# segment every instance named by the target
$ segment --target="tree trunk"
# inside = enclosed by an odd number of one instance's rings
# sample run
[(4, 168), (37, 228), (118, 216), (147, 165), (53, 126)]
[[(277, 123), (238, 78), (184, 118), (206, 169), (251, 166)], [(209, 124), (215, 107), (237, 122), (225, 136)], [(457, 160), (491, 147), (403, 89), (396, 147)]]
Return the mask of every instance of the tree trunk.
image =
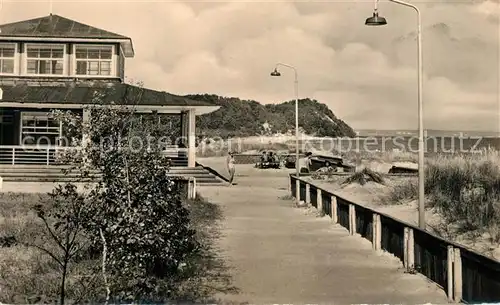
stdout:
[(60, 304), (63, 305), (65, 304), (65, 283), (67, 271), (67, 264), (68, 266), (67, 258), (65, 258), (64, 263), (62, 267), (63, 268), (62, 273), (61, 285), (60, 290)]

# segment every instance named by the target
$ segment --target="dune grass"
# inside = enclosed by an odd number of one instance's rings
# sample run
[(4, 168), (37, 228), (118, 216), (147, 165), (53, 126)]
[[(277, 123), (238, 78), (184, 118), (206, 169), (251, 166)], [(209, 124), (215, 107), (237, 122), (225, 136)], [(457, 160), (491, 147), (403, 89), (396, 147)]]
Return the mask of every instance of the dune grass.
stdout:
[(381, 201), (386, 204), (402, 204), (407, 202), (413, 200), (417, 199), (418, 190), (418, 186), (415, 179), (411, 180), (406, 180), (395, 186)]

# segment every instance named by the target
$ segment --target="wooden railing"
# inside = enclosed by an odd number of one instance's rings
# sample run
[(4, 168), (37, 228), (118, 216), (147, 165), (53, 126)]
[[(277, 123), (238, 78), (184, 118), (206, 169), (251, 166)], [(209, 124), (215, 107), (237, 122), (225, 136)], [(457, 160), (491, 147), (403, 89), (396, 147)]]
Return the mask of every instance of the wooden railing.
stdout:
[[(0, 148), (0, 164), (11, 165), (52, 165), (61, 164), (58, 160), (58, 154), (68, 150), (80, 151), (81, 147), (46, 146), (13, 145), (9, 146), (1, 145)], [(164, 148), (163, 152), (166, 156), (170, 157), (172, 161), (172, 166), (187, 166), (187, 148), (179, 148), (172, 146)]]
[(351, 235), (359, 235), (371, 242), (374, 250), (385, 251), (392, 254), (400, 260), (409, 272), (418, 272), (434, 282), (447, 293), (449, 301), (472, 303), (489, 302), (500, 302), (500, 262), (489, 258), (455, 243), (441, 238), (402, 221), (359, 204), (347, 200), (333, 193), (327, 191), (309, 182), (290, 174), (290, 191), (292, 196), (309, 203), (332, 218), (332, 222), (340, 225), (348, 230)]

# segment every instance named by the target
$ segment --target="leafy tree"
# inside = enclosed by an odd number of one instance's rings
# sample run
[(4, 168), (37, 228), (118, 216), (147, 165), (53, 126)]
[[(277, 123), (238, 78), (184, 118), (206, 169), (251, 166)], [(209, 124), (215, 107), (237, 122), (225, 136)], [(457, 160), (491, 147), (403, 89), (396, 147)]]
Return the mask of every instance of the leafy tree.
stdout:
[(88, 142), (84, 147), (80, 156), (73, 154), (63, 157), (64, 161), (73, 160), (74, 167), (70, 170), (79, 172), (82, 180), (90, 177), (92, 172), (100, 171), (100, 180), (89, 189), (87, 194), (90, 204), (87, 208), (93, 212), (85, 227), (94, 245), (102, 250), (102, 265), (104, 280), (107, 284), (106, 301), (112, 299), (118, 302), (140, 300), (144, 301), (161, 302), (170, 298), (175, 294), (176, 285), (182, 274), (182, 268), (188, 264), (188, 258), (198, 252), (200, 247), (190, 223), (189, 211), (182, 201), (175, 183), (169, 175), (167, 161), (160, 153), (164, 139), (158, 137), (163, 132), (156, 113), (138, 125), (134, 110), (112, 105), (104, 106), (100, 102), (101, 106), (87, 108), (91, 112), (89, 123), (76, 119), (73, 113), (64, 113), (59, 115), (65, 126), (71, 126), (68, 130), (81, 130)]

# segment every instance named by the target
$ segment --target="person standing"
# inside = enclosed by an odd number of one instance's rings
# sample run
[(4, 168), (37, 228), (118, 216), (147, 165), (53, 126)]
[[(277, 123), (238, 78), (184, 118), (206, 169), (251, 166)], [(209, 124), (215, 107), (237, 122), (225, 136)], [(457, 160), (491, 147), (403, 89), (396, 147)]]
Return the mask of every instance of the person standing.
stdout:
[(309, 173), (310, 171), (312, 153), (310, 152), (306, 152), (305, 157), (300, 159), (299, 160), (299, 167), (300, 173)]
[(232, 185), (235, 173), (235, 163), (232, 151), (228, 153), (227, 162), (227, 166), (229, 174), (229, 183)]

